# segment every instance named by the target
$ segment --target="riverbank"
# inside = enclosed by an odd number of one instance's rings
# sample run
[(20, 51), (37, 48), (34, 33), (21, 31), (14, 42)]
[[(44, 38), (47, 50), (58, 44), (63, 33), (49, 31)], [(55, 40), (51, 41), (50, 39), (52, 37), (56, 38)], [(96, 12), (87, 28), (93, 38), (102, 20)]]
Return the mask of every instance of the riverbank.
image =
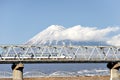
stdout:
[[(33, 78), (24, 78), (24, 80), (109, 80), (111, 78), (108, 76), (82, 76), (78, 77), (47, 77)], [(0, 78), (0, 80), (13, 80), (11, 79), (5, 78), (7, 79), (3, 78)]]

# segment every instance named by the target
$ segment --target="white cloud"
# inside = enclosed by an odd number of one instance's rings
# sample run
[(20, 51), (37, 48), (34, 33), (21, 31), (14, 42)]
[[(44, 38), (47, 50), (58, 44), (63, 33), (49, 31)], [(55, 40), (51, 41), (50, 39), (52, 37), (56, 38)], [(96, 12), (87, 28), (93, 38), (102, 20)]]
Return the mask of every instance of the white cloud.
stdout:
[(58, 39), (59, 37), (60, 41), (62, 38), (63, 40), (66, 39), (77, 41), (101, 41), (102, 39), (102, 41), (106, 39), (108, 34), (111, 32), (117, 31), (119, 28), (117, 27), (109, 27), (102, 29), (98, 29), (95, 27), (83, 27), (79, 25), (77, 26), (75, 26), (64, 30), (59, 33), (56, 34), (57, 37), (55, 38)]
[(113, 37), (109, 40), (108, 39), (107, 44), (109, 44), (115, 46), (120, 46), (120, 34), (117, 35)]

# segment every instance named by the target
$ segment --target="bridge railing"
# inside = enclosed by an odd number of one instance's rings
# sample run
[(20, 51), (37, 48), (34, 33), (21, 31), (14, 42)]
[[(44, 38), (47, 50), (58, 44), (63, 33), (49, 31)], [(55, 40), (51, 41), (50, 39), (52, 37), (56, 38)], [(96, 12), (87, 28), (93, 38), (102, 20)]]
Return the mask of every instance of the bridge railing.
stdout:
[(68, 60), (79, 61), (120, 61), (120, 47), (110, 46), (44, 46), (36, 45), (38, 46), (24, 45), (0, 45), (0, 61), (7, 61), (12, 60), (10, 61), (15, 60), (22, 61), (29, 60), (34, 61), (55, 60), (66, 60), (70, 61)]

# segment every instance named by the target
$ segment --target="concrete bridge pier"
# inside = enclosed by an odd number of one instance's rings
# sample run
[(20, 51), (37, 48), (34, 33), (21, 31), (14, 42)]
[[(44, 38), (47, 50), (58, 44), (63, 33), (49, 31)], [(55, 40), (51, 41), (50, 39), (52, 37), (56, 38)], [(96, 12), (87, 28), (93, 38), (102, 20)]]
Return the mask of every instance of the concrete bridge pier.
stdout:
[(120, 67), (120, 63), (116, 62), (111, 62), (107, 64), (107, 66), (110, 70), (110, 80), (120, 80), (120, 76), (119, 72), (118, 72)]
[(12, 67), (11, 67), (13, 71), (13, 80), (23, 80), (23, 71), (24, 65), (22, 63), (18, 63), (18, 64), (13, 63)]

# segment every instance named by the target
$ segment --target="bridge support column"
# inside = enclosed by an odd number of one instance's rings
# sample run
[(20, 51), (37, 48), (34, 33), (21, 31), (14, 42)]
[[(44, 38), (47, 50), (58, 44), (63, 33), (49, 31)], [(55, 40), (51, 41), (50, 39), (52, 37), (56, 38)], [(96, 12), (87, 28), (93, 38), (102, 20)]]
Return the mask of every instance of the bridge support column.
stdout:
[(111, 62), (107, 64), (107, 66), (110, 70), (110, 80), (120, 80), (120, 75), (118, 71), (120, 67), (120, 63), (115, 62)]
[(21, 63), (17, 64), (13, 63), (12, 67), (13, 73), (13, 80), (23, 80), (23, 71), (24, 65)]

